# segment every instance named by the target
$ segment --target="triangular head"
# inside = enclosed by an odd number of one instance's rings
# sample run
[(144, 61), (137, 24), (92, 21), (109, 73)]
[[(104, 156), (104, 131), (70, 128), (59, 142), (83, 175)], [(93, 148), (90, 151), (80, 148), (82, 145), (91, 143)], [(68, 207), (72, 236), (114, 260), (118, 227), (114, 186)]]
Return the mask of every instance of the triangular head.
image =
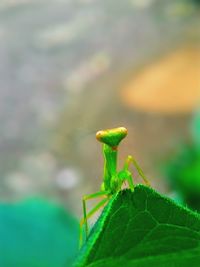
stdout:
[(124, 127), (120, 127), (116, 128), (110, 129), (98, 131), (96, 134), (96, 136), (97, 140), (105, 144), (106, 144), (111, 147), (117, 147), (121, 141), (121, 140), (125, 138), (127, 134), (127, 129)]

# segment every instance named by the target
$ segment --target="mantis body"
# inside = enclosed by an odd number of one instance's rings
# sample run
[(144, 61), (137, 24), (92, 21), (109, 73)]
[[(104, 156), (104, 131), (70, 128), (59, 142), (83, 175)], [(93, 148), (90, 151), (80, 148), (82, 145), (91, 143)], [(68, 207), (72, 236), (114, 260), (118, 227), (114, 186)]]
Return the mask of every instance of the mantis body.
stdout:
[[(95, 213), (104, 205), (106, 204), (112, 195), (113, 195), (120, 191), (124, 182), (127, 182), (129, 186), (132, 191), (134, 190), (134, 186), (132, 174), (129, 170), (129, 166), (132, 162), (139, 174), (147, 185), (150, 185), (142, 170), (139, 166), (134, 158), (130, 155), (126, 158), (123, 169), (117, 172), (117, 164), (118, 146), (121, 141), (126, 137), (127, 133), (127, 129), (123, 127), (118, 127), (118, 128), (103, 130), (96, 133), (97, 140), (103, 143), (104, 168), (103, 179), (103, 183), (102, 183), (100, 191), (89, 195), (85, 195), (82, 200), (83, 208), (83, 217), (80, 223), (80, 247), (82, 244), (82, 237), (83, 225), (85, 225), (85, 229), (86, 237), (88, 236), (88, 219)], [(99, 202), (88, 214), (86, 208), (86, 201), (92, 199), (102, 196), (105, 198)]]

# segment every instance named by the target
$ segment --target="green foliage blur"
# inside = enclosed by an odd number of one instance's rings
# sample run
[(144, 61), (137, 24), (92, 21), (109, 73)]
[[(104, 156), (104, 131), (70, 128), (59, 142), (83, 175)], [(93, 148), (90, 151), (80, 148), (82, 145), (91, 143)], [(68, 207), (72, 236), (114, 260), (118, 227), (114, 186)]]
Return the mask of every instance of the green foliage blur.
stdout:
[(50, 203), (40, 199), (31, 199), (26, 201), (14, 204), (4, 203), (6, 204), (0, 203), (0, 266), (5, 267), (71, 267), (78, 249), (78, 238), (79, 234), (78, 227), (78, 222), (65, 210), (61, 207)]
[(177, 199), (184, 204), (195, 210), (200, 211), (200, 113), (198, 110), (194, 116), (192, 120), (191, 127), (192, 138), (190, 142), (185, 143), (177, 147), (176, 152), (168, 158), (164, 165), (164, 171), (169, 183), (171, 187), (177, 194)]

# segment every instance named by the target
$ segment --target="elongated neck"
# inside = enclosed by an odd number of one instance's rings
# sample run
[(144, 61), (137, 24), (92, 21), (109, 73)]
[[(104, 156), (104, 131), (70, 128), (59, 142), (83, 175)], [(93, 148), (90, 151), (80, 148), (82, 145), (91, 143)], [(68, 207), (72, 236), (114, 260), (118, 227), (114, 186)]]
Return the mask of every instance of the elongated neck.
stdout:
[(106, 145), (108, 144), (103, 144), (103, 148), (104, 162), (104, 179), (106, 180), (110, 180), (112, 176), (116, 175), (117, 171), (117, 156), (118, 150), (117, 152), (117, 147), (113, 147)]

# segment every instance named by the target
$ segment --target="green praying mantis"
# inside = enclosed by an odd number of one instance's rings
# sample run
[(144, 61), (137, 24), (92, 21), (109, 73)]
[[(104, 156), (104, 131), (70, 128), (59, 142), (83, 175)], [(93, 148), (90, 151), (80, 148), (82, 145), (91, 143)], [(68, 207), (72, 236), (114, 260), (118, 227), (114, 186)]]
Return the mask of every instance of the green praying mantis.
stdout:
[[(146, 185), (150, 185), (142, 170), (136, 161), (133, 157), (129, 155), (126, 159), (122, 170), (117, 171), (117, 163), (118, 147), (120, 142), (126, 137), (127, 133), (127, 129), (124, 127), (118, 127), (118, 128), (103, 130), (97, 132), (96, 135), (97, 140), (103, 143), (104, 168), (103, 178), (103, 182), (101, 185), (100, 191), (95, 193), (83, 196), (82, 200), (83, 210), (83, 217), (80, 222), (80, 247), (82, 246), (83, 238), (83, 227), (85, 224), (85, 233), (87, 239), (88, 233), (88, 219), (93, 215), (103, 206), (108, 202), (111, 197), (122, 189), (123, 183), (127, 182), (131, 191), (135, 190), (134, 189), (133, 177), (129, 169), (131, 162), (137, 170), (139, 174), (144, 181)], [(87, 213), (86, 205), (86, 201), (102, 196), (104, 197), (92, 210)]]

